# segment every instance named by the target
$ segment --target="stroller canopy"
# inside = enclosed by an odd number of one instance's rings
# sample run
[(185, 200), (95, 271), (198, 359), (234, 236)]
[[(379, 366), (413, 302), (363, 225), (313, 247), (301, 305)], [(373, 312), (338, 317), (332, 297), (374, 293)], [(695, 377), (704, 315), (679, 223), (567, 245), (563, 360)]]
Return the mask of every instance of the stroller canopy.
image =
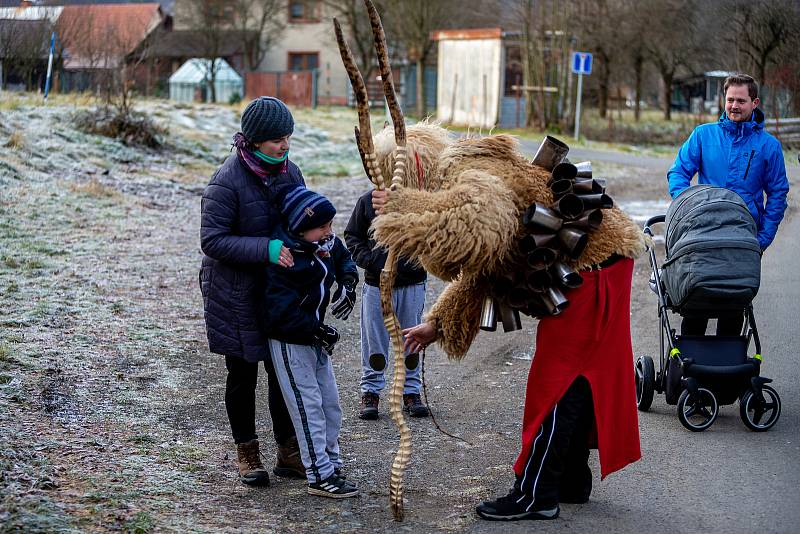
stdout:
[(695, 185), (682, 192), (670, 205), (666, 214), (666, 257), (663, 269), (663, 278), (666, 291), (672, 305), (678, 312), (712, 314), (716, 311), (741, 310), (750, 303), (757, 293), (760, 283), (760, 262), (761, 250), (756, 237), (758, 228), (745, 203), (738, 194), (728, 189), (706, 185)]

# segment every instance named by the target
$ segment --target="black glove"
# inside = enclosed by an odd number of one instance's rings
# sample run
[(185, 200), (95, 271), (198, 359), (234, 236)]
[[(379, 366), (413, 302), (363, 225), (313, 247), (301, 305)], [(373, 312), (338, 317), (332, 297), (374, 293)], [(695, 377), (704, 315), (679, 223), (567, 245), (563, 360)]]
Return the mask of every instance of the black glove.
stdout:
[(324, 349), (329, 353), (333, 353), (333, 348), (340, 338), (339, 332), (334, 327), (324, 324), (320, 324), (314, 335), (315, 341)]
[(332, 315), (338, 319), (346, 320), (354, 307), (356, 299), (356, 283), (349, 281), (347, 281), (342, 284), (339, 284), (332, 298), (333, 303), (331, 309)]

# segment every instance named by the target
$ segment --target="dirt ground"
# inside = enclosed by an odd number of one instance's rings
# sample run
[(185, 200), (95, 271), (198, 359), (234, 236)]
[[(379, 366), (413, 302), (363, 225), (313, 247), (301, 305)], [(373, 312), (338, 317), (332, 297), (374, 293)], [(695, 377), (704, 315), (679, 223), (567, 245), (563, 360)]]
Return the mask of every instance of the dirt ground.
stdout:
[[(0, 112), (0, 344), (0, 532), (264, 532), (465, 531), (478, 521), (472, 510), (479, 501), (506, 492), (512, 481), (511, 466), (518, 449), (524, 387), (533, 347), (535, 321), (525, 318), (521, 332), (481, 334), (464, 362), (449, 362), (434, 346), (424, 363), (428, 400), (441, 427), (465, 441), (441, 434), (429, 419), (411, 420), (414, 452), (405, 479), (406, 521), (393, 523), (388, 507), (389, 467), (399, 438), (383, 401), (379, 421), (363, 421), (357, 418), (360, 368), (357, 310), (347, 322), (335, 322), (343, 337), (333, 357), (344, 416), (341, 442), (347, 475), (361, 487), (361, 497), (340, 502), (307, 496), (305, 482), (272, 477), (272, 485), (258, 490), (239, 484), (234, 467), (235, 453), (224, 408), (224, 361), (207, 350), (198, 282), (200, 194), (212, 171), (227, 153), (228, 136), (236, 130), (235, 112), (204, 107), (150, 110), (173, 128), (169, 150), (158, 152), (130, 149), (115, 141), (82, 134), (71, 126), (67, 109), (20, 107)], [(365, 178), (335, 177), (359, 162), (348, 160), (327, 176), (323, 159), (352, 149), (346, 141), (328, 140), (317, 130), (306, 131), (331, 145), (329, 155), (314, 161), (314, 144), (292, 156), (304, 168), (324, 169), (308, 178), (311, 185), (332, 198), (339, 211), (334, 224), (340, 235), (357, 196), (370, 187)], [(617, 168), (599, 166), (596, 173), (608, 172), (612, 193), (626, 199), (653, 200), (665, 195), (658, 186), (627, 177)], [(647, 263), (641, 258), (636, 266), (632, 316), (652, 321), (654, 302), (646, 290)], [(258, 391), (257, 425), (266, 462), (271, 468), (275, 456), (263, 380)], [(428, 285), (428, 306), (444, 286), (433, 279)], [(204, 134), (195, 127), (206, 120), (217, 126)], [(192, 115), (192, 124), (181, 124), (175, 117)]]

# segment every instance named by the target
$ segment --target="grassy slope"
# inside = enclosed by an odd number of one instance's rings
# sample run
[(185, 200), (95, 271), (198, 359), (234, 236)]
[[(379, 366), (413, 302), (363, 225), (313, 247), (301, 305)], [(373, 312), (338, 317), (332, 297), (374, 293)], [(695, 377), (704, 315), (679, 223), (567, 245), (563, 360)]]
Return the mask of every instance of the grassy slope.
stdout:
[[(197, 302), (196, 279), (199, 195), (212, 172), (229, 153), (230, 134), (237, 128), (238, 109), (221, 106), (177, 106), (162, 102), (142, 102), (140, 106), (170, 131), (169, 148), (159, 152), (128, 147), (115, 140), (84, 134), (72, 127), (71, 112), (90, 103), (82, 97), (55, 97), (44, 107), (36, 96), (3, 95), (0, 101), (0, 145), (4, 146), (0, 163), (0, 428), (0, 532), (38, 532), (104, 530), (148, 531), (154, 524), (179, 529), (179, 524), (156, 519), (175, 505), (173, 496), (204, 485), (204, 464), (203, 429), (190, 446), (168, 434), (163, 420), (176, 417), (162, 399), (185, 394), (187, 386), (176, 382), (190, 374), (203, 340), (201, 305)], [(357, 172), (360, 165), (351, 142), (337, 142), (320, 129), (298, 123), (298, 140), (293, 146), (293, 159), (300, 162), (311, 183)], [(205, 406), (203, 390), (188, 386), (199, 407)]]

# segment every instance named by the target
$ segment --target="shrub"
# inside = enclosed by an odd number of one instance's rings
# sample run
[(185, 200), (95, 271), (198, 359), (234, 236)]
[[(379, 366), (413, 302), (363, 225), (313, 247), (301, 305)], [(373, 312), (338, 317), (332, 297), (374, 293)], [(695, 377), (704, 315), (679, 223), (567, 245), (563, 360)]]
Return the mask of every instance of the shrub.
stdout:
[(8, 141), (4, 145), (5, 147), (17, 150), (26, 148), (26, 141), (23, 131), (14, 131), (9, 137)]
[(127, 145), (154, 148), (161, 148), (165, 145), (164, 137), (167, 133), (165, 129), (158, 126), (146, 115), (140, 112), (132, 111), (125, 112), (109, 107), (99, 107), (94, 109), (76, 112), (73, 118), (76, 127), (84, 132), (118, 139)]

